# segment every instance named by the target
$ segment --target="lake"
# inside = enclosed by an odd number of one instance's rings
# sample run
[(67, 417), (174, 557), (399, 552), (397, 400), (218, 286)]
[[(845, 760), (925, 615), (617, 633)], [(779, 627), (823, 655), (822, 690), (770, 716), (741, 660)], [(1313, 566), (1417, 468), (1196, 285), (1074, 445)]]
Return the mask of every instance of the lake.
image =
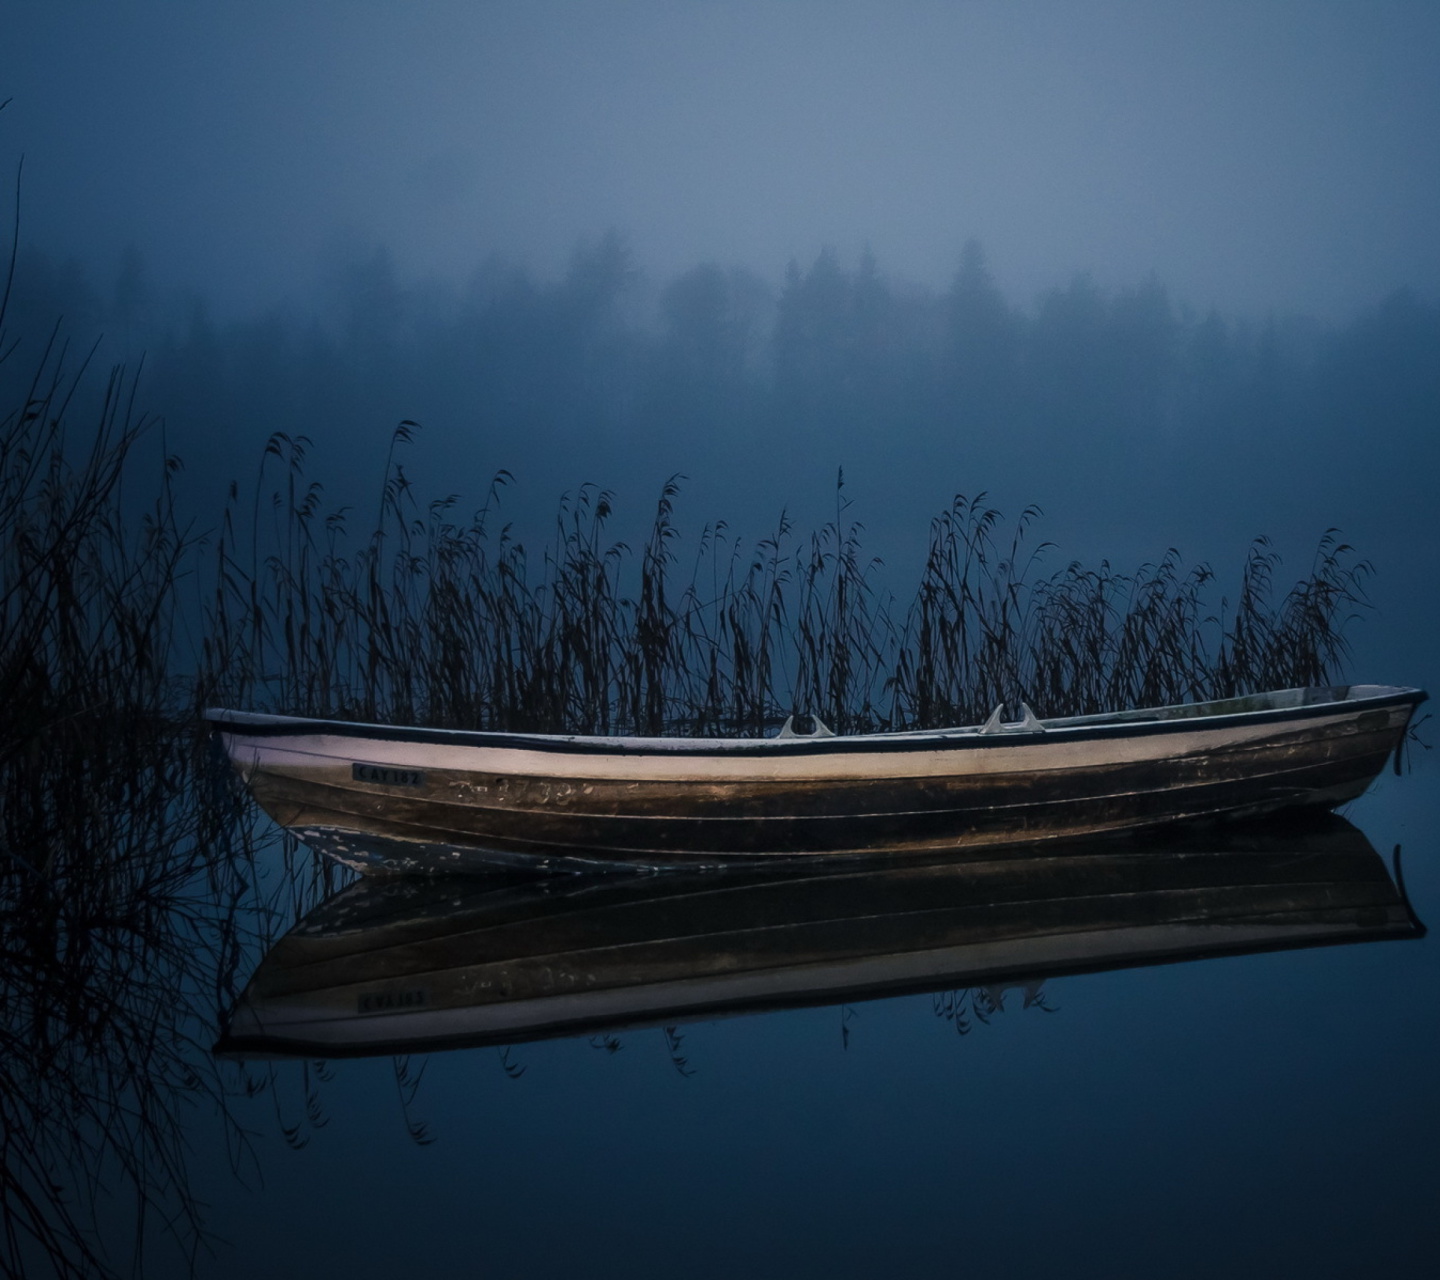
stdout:
[[(1423, 927), (1440, 919), (1440, 805), (1433, 752), (1411, 748), (1403, 775), (1388, 771), (1328, 825), (1279, 821), (1168, 844), (1101, 842), (1058, 858), (1007, 857), (991, 885), (964, 865), (919, 863), (902, 877), (859, 872), (805, 879), (664, 876), (470, 882), (452, 891), (382, 882), (351, 886), (253, 812), (207, 859), (141, 868), (122, 927), (105, 918), (106, 894), (6, 935), (27, 940), (6, 962), (5, 1205), (19, 1275), (109, 1268), (144, 1276), (661, 1276), (942, 1276), (1350, 1276), (1421, 1267), (1438, 1250), (1440, 1022), (1434, 1016), (1440, 949)], [(361, 992), (358, 1023), (392, 1028), (362, 1057), (342, 1042), (283, 1060), (212, 1053), (218, 1035), (241, 1030), (236, 997), (344, 983), (381, 953), (407, 977)], [(647, 966), (688, 993), (645, 1006), (611, 994), (567, 1022), (465, 1023), (484, 929), (522, 949), (547, 930), (586, 957), (564, 968), (560, 941), (537, 949), (543, 959), (484, 979), (517, 984), (502, 1016), (550, 989)], [(444, 994), (463, 1013), (441, 1048), (405, 1035), (407, 1017), (440, 1009)], [(848, 951), (858, 930), (884, 941), (882, 965)], [(1203, 899), (1209, 924), (1182, 925), (1193, 902)]]
[[(1433, 1004), (1440, 953), (1430, 937), (1222, 957), (1045, 978), (1042, 985), (979, 986), (495, 1047), (348, 1060), (218, 1063), (225, 1111), (178, 1091), (173, 1111), (188, 1149), (189, 1189), (215, 1242), (195, 1260), (198, 1275), (747, 1275), (1357, 1275), (1415, 1266), (1436, 1253), (1440, 1114), (1433, 1095), (1440, 1040)], [(1440, 854), (1433, 766), (1423, 752), (1409, 776), (1386, 775), (1346, 813), (1386, 862), (1399, 844), (1404, 887), (1420, 921), (1440, 919)], [(185, 1274), (187, 1263), (151, 1224), (143, 1275)], [(132, 1206), (118, 1184), (102, 1216), (123, 1240)]]

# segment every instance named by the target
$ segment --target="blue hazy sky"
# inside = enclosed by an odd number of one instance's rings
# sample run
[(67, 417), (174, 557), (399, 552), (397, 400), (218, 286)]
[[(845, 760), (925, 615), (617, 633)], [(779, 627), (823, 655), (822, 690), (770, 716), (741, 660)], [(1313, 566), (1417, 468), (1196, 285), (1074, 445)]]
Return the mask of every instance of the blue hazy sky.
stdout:
[(805, 265), (827, 244), (853, 262), (867, 242), (891, 277), (943, 286), (967, 237), (981, 238), (997, 280), (1018, 303), (1082, 270), (1104, 285), (1131, 285), (1153, 272), (1191, 306), (1252, 313), (1276, 309), (1343, 317), (1400, 285), (1440, 287), (1440, 4), (1376, 0), (1036, 3), (651, 2), (371, 3), (361, 0), (105, 3), (94, 0), (5, 0), (0, 38), (0, 161), (25, 153), (25, 236), (30, 243), (79, 258), (107, 281), (127, 244), (139, 247), (156, 282), (192, 286), (242, 308), (308, 294), (327, 256), (383, 241), (405, 274), (461, 277), (492, 252), (557, 273), (578, 238), (616, 228), (629, 236), (639, 264), (658, 280), (705, 259), (749, 266), (776, 280), (792, 256)]

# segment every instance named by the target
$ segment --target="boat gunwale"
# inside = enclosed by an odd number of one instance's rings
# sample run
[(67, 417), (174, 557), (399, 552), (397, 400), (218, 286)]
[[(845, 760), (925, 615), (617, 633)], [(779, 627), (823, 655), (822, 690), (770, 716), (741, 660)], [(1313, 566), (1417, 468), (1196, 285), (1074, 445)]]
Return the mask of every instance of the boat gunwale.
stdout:
[[(220, 732), (243, 737), (331, 737), (464, 747), (524, 750), (565, 755), (746, 756), (847, 754), (857, 752), (901, 752), (1010, 747), (1058, 740), (1073, 742), (1147, 736), (1319, 719), (1351, 712), (1408, 705), (1413, 709), (1428, 699), (1426, 691), (1410, 686), (1344, 685), (1348, 695), (1327, 700), (1213, 713), (1198, 712), (1194, 709), (1310, 691), (1300, 688), (1205, 702), (1041, 720), (1037, 729), (1010, 723), (988, 732), (977, 726), (850, 735), (756, 738), (623, 737), (542, 734), (392, 725), (209, 708), (203, 715)], [(1351, 689), (1367, 690), (1362, 696), (1348, 696)]]

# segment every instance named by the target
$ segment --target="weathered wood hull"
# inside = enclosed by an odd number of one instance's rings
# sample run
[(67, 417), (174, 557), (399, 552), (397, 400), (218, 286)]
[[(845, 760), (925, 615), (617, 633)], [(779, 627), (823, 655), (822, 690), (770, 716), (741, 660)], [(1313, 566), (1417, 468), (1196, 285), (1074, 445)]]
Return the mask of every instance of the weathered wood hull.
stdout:
[(654, 867), (822, 856), (847, 857), (967, 850), (1258, 814), (1292, 806), (1334, 807), (1361, 794), (1396, 749), (1423, 691), (1380, 686), (1298, 690), (1209, 704), (946, 732), (765, 740), (609, 739), (429, 730), (211, 712), (230, 757), (266, 811), (312, 846), (362, 871), (457, 871), (508, 864), (576, 868), (596, 863)]
[(247, 1055), (345, 1056), (507, 1043), (794, 1006), (846, 1002), (898, 993), (977, 987), (1034, 989), (1057, 974), (1283, 948), (1421, 936), (1424, 932), (1379, 856), (1360, 832), (1339, 817), (1316, 815), (1142, 841), (1098, 841), (1062, 855), (1045, 845), (981, 858), (845, 869), (698, 874), (364, 880), (319, 907), (266, 955), (231, 1016), (217, 1052)]

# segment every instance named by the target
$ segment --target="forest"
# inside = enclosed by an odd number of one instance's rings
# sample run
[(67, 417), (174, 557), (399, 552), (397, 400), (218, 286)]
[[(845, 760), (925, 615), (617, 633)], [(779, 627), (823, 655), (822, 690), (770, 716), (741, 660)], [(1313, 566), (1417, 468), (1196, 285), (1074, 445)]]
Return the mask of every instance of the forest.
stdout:
[[(743, 268), (701, 264), (663, 283), (650, 280), (625, 238), (613, 232), (577, 245), (567, 271), (547, 280), (516, 264), (487, 260), (463, 283), (405, 279), (383, 246), (332, 261), (316, 286), (258, 316), (217, 319), (201, 296), (155, 290), (133, 251), (105, 287), (74, 265), (23, 253), (10, 300), (11, 329), (35, 349), (60, 317), (77, 348), (104, 333), (98, 361), (144, 362), (143, 403), (170, 425), (170, 445), (201, 475), (248, 476), (269, 433), (304, 436), (346, 456), (326, 463), (336, 481), (352, 466), (362, 485), (383, 457), (392, 426), (404, 418), (423, 422), (445, 459), (435, 482), (477, 498), (502, 467), (521, 479), (528, 501), (547, 509), (561, 490), (591, 480), (646, 504), (669, 474), (682, 471), (727, 495), (727, 517), (767, 522), (806, 485), (822, 494), (838, 467), (938, 485), (936, 497), (1009, 483), (1011, 504), (1040, 500), (1054, 478), (1084, 482), (1102, 465), (1136, 476), (1191, 477), (1199, 488), (1242, 460), (1248, 470), (1282, 469), (1295, 482), (1330, 474), (1338, 454), (1383, 452), (1388, 462), (1435, 462), (1440, 404), (1440, 305), (1402, 288), (1342, 323), (1281, 314), (1249, 319), (1193, 312), (1156, 278), (1113, 289), (1080, 274), (1022, 307), (1008, 299), (987, 268), (982, 245), (969, 240), (945, 290), (890, 280), (869, 251), (851, 266), (825, 248), (807, 266), (791, 261), (778, 283)], [(735, 510), (743, 493), (765, 495), (754, 512)]]

